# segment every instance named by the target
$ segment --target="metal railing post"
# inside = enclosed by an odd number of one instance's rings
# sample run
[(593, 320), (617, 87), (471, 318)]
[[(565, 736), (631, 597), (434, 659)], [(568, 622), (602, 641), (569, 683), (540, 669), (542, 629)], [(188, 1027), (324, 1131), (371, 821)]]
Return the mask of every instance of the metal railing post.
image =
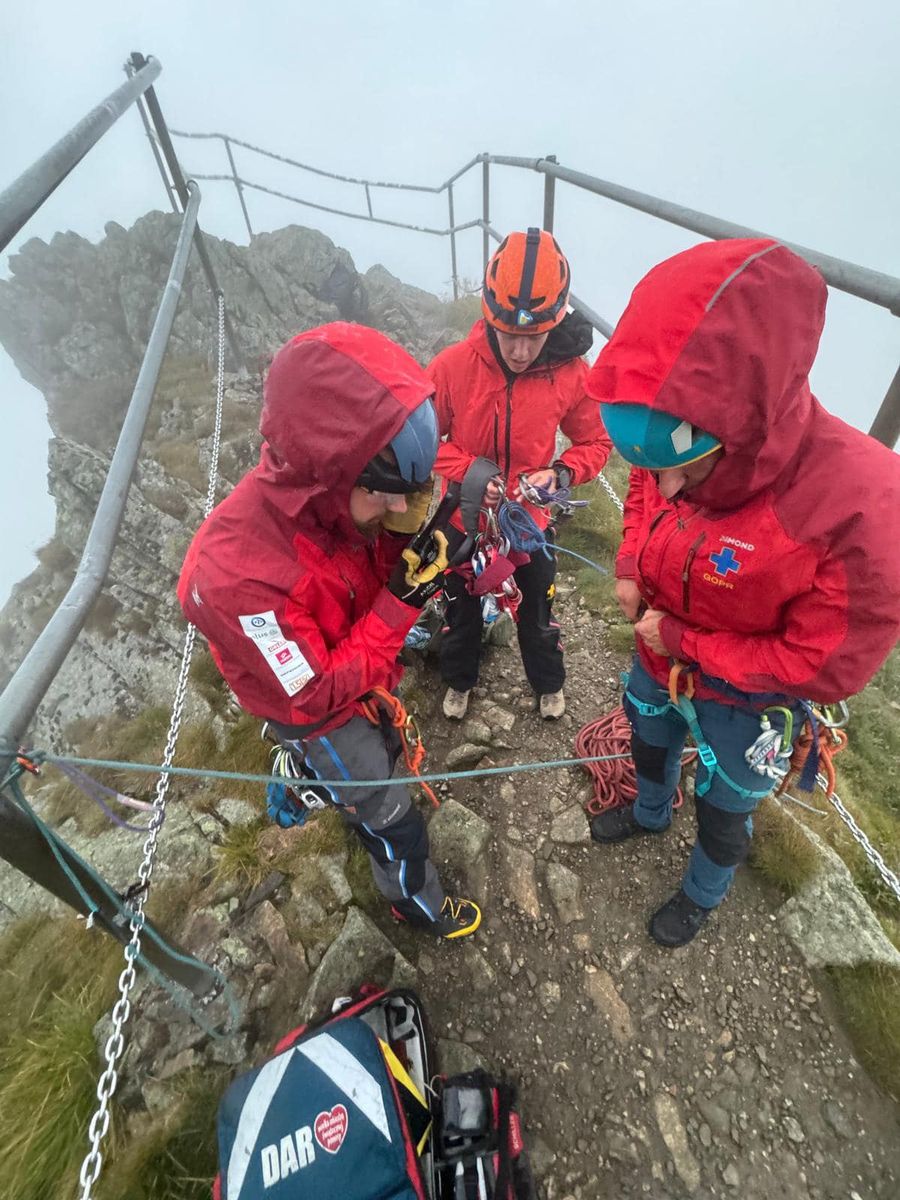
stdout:
[[(188, 199), (187, 186), (153, 87), (147, 87), (146, 92), (146, 103), (161, 149), (183, 208), (187, 209)], [(199, 256), (211, 290), (214, 302), (220, 290), (199, 224), (195, 229), (194, 238)], [(230, 317), (226, 311), (225, 330), (236, 364), (243, 367), (244, 361)], [(147, 61), (141, 53), (133, 52), (130, 61), (139, 71)]]
[(233, 178), (250, 239), (252, 240), (254, 234), (251, 225), (242, 187), (241, 181), (238, 175), (229, 139), (225, 136), (223, 139)]
[(490, 157), (486, 152), (482, 158), (483, 208), (482, 218), (483, 224), (483, 271), (485, 271), (490, 257), (490, 241), (487, 227), (490, 221)]
[(900, 369), (899, 367), (889, 386), (881, 405), (869, 431), (870, 436), (881, 442), (891, 450), (900, 439)]
[[(194, 182), (190, 182), (187, 205), (170, 270), (138, 376), (75, 578), (68, 592), (0, 696), (0, 774), (5, 772), (38, 706), (73, 645), (104, 582), (125, 509), (129, 487), (181, 293), (197, 221), (201, 193)], [(84, 916), (89, 912), (80, 891), (60, 863), (40, 829), (5, 795), (0, 793), (0, 857)], [(104, 930), (123, 943), (131, 940), (130, 926), (122, 921), (118, 906), (96, 883), (96, 879), (69, 847), (61, 841), (53, 843), (69, 871), (98, 909), (94, 918)], [(209, 969), (177, 951), (174, 957), (149, 937), (143, 946), (148, 960), (177, 982), (200, 994), (211, 989)]]
[[(555, 198), (555, 177), (551, 174), (545, 174), (544, 183), (544, 198), (543, 229), (549, 232), (553, 232)], [(557, 163), (557, 157), (553, 155), (547, 155), (545, 161), (553, 163)]]
[(188, 201), (168, 278), (117, 443), (75, 578), (61, 603), (0, 696), (0, 753), (13, 754), (37, 707), (72, 646), (103, 584), (124, 512), (128, 489), (138, 456), (146, 422), (181, 293), (197, 219), (200, 197), (199, 187), (191, 181)]
[(77, 123), (52, 147), (0, 194), (0, 250), (4, 249), (34, 213), (135, 100), (151, 86), (152, 82), (161, 72), (161, 64), (145, 61), (133, 76), (108, 96)]
[(453, 188), (451, 183), (447, 188), (448, 196), (448, 201), (450, 236), (452, 283), (454, 300), (459, 299), (459, 292), (457, 266), (457, 256)]

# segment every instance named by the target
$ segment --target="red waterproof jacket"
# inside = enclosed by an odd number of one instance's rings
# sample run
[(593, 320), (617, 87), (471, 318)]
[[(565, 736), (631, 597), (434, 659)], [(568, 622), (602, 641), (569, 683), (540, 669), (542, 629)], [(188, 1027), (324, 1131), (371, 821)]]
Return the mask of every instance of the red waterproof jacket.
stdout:
[(395, 598), (383, 585), (408, 538), (383, 533), (372, 542), (358, 531), (349, 514), (349, 494), (364, 465), (397, 434), (411, 411), (433, 392), (431, 381), (404, 350), (373, 329), (336, 322), (298, 335), (277, 354), (267, 377), (260, 429), (265, 440), (259, 462), (199, 528), (188, 552), (177, 589), (183, 612), (207, 638), (213, 658), (244, 708), (255, 715), (293, 725), (318, 726), (317, 734), (342, 724), (353, 714), (354, 702), (374, 686), (393, 688), (403, 672), (395, 660), (419, 611)]
[[(642, 403), (689, 421), (719, 438), (725, 452), (706, 481), (676, 501), (664, 501), (649, 470), (632, 470), (616, 575), (635, 579), (648, 605), (668, 612), (659, 632), (672, 657), (698, 664), (698, 696), (722, 698), (703, 683), (706, 674), (748, 693), (775, 692), (828, 704), (861, 690), (880, 667), (900, 633), (900, 457), (824, 410), (809, 390), (808, 377), (824, 322), (826, 287), (819, 273), (779, 243), (760, 239), (711, 242), (659, 265), (639, 285), (612, 338), (595, 363), (588, 387), (597, 400)], [(637, 640), (643, 663), (661, 683), (670, 664)]]
[[(599, 406), (584, 392), (588, 368), (582, 357), (591, 346), (592, 329), (585, 319), (572, 312), (551, 333), (539, 358), (527, 371), (517, 375), (503, 368), (489, 341), (484, 320), (476, 322), (466, 339), (441, 351), (427, 369), (435, 383), (435, 402), (442, 435), (446, 437), (439, 450), (434, 471), (448, 480), (461, 481), (474, 458), (482, 455), (497, 463), (510, 488), (518, 482), (518, 475), (548, 468), (556, 459), (556, 435), (559, 428), (573, 443), (559, 458), (572, 472), (576, 485), (599, 475), (612, 447), (599, 416)], [(528, 505), (528, 510), (542, 529), (548, 524), (548, 511)]]

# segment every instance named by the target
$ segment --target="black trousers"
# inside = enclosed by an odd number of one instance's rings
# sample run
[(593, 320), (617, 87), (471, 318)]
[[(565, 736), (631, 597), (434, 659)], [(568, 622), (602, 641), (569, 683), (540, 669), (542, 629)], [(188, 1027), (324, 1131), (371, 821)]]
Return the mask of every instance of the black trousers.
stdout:
[[(523, 595), (518, 612), (517, 635), (525, 673), (536, 694), (541, 695), (561, 690), (565, 680), (565, 669), (559, 627), (552, 617), (552, 600), (557, 566), (555, 554), (538, 551), (529, 562), (515, 571), (514, 577)], [(451, 571), (445, 577), (446, 625), (440, 648), (440, 668), (444, 682), (458, 691), (469, 691), (478, 681), (482, 645), (482, 626), (481, 599), (467, 592), (462, 576)]]

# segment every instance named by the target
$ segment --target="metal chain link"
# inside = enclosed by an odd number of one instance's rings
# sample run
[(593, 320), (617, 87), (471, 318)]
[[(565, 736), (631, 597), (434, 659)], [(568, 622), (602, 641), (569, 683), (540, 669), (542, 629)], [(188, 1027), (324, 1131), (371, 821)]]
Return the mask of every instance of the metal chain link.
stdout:
[[(91, 1119), (88, 1132), (90, 1147), (80, 1169), (81, 1200), (90, 1200), (92, 1189), (100, 1174), (103, 1159), (101, 1146), (110, 1126), (110, 1103), (118, 1083), (117, 1065), (124, 1051), (124, 1029), (131, 1011), (129, 995), (136, 979), (135, 962), (140, 952), (141, 936), (145, 919), (143, 910), (148, 895), (160, 831), (164, 821), (170, 774), (165, 770), (158, 777), (148, 836), (143, 845), (143, 859), (138, 870), (140, 887), (132, 905), (131, 938), (124, 950), (125, 966), (118, 979), (119, 996), (112, 1010), (112, 1030), (104, 1049), (106, 1064), (97, 1086), (98, 1105)], [(215, 421), (209, 471), (209, 483), (203, 515), (208, 516), (214, 504), (218, 470), (224, 389), (225, 337), (225, 315), (224, 296), (220, 291), (217, 297), (218, 319), (218, 358)], [(189, 672), (197, 629), (190, 624), (186, 632), (180, 668), (162, 765), (167, 768), (172, 765), (185, 706)]]
[(868, 837), (835, 793), (827, 794), (827, 798), (862, 849), (870, 863), (876, 870), (899, 902), (900, 900), (900, 878), (888, 867), (879, 851), (873, 846)]
[(606, 492), (611, 500), (618, 509), (620, 513), (624, 513), (624, 506), (623, 502), (618, 495), (615, 490), (606, 478), (602, 472), (597, 475), (597, 480)]

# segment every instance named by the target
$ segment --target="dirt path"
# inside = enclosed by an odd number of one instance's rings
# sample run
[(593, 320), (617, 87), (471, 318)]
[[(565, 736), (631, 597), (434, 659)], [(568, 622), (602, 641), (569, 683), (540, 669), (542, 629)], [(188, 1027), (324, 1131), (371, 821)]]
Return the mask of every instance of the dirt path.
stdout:
[[(421, 989), (436, 1030), (519, 1079), (537, 1167), (547, 1198), (730, 1196), (824, 1200), (863, 1200), (900, 1195), (900, 1131), (896, 1109), (864, 1074), (830, 1008), (826, 981), (812, 977), (774, 923), (780, 898), (748, 869), (741, 871), (731, 896), (694, 944), (673, 953), (655, 946), (645, 933), (647, 915), (675, 889), (693, 841), (692, 813), (683, 813), (666, 836), (603, 849), (588, 842), (569, 808), (586, 795), (583, 775), (557, 772), (488, 779), (454, 786), (451, 795), (488, 821), (493, 831), (484, 927), (473, 941), (451, 946), (411, 940), (404, 948), (420, 970)], [(517, 718), (506, 738), (513, 750), (491, 754), (496, 763), (568, 756), (577, 727), (617, 703), (621, 657), (597, 648), (603, 630), (568, 598), (559, 607), (567, 638), (569, 713), (560, 727), (542, 723), (534, 712), (515, 649), (490, 651), (481, 681), (490, 694), (472, 700), (472, 719), (494, 700)], [(432, 711), (421, 713), (435, 770), (462, 735), (439, 715), (440, 681), (432, 661), (423, 674)]]

